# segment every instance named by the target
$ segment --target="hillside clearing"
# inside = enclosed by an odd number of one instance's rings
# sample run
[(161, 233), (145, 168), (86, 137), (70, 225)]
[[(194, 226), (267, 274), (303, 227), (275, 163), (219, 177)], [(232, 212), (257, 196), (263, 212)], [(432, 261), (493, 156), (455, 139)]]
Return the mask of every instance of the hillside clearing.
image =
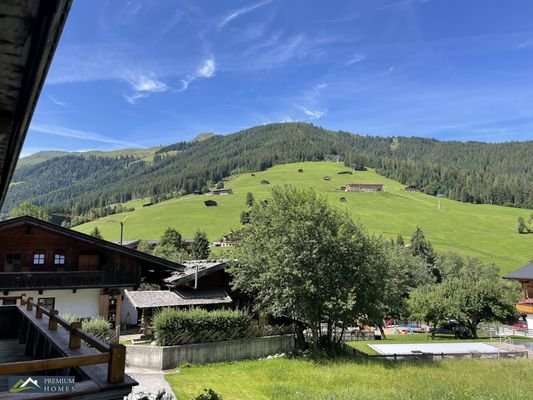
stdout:
[[(143, 208), (143, 199), (124, 204), (135, 207), (135, 211), (107, 217), (73, 228), (87, 234), (97, 225), (105, 238), (111, 240), (119, 240), (119, 226), (107, 221), (124, 221), (124, 239), (158, 239), (168, 226), (176, 227), (185, 237), (192, 237), (197, 229), (205, 230), (211, 241), (240, 226), (239, 217), (245, 206), (246, 192), (252, 192), (256, 200), (268, 198), (268, 190), (274, 185), (291, 184), (300, 187), (311, 187), (327, 196), (331, 204), (346, 210), (370, 231), (391, 239), (401, 234), (407, 242), (417, 225), (421, 227), (437, 251), (453, 251), (469, 256), (475, 256), (487, 262), (494, 262), (505, 272), (512, 271), (533, 259), (533, 235), (519, 235), (516, 229), (517, 217), (530, 215), (530, 210), (488, 205), (475, 205), (442, 198), (441, 209), (437, 210), (437, 198), (416, 192), (405, 192), (402, 184), (379, 175), (372, 170), (362, 172), (354, 171), (352, 175), (337, 174), (337, 172), (350, 169), (333, 162), (305, 162), (276, 166), (265, 171), (232, 176), (226, 180), (225, 187), (233, 189), (234, 194), (216, 197), (218, 207), (205, 208), (203, 202), (215, 196), (186, 196)], [(347, 193), (339, 190), (345, 183), (384, 183), (384, 192), (362, 193)], [(261, 180), (268, 180), (271, 185), (261, 185)], [(324, 180), (323, 176), (330, 176), (332, 180)], [(341, 202), (340, 197), (345, 197), (346, 202)], [(298, 169), (303, 169), (304, 173), (298, 173)]]

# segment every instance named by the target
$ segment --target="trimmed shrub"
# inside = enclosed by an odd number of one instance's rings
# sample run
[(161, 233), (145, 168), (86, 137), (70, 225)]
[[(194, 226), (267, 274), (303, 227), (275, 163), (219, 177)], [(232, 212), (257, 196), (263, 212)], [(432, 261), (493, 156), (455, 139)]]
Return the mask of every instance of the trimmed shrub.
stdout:
[(241, 311), (233, 310), (219, 310), (209, 311), (202, 309), (180, 310), (168, 308), (156, 313), (152, 320), (152, 328), (156, 339), (159, 345), (171, 345), (176, 344), (176, 336), (181, 333), (187, 332), (193, 335), (198, 335), (207, 331), (228, 332), (236, 331), (244, 329), (249, 326), (249, 319), (247, 315)]

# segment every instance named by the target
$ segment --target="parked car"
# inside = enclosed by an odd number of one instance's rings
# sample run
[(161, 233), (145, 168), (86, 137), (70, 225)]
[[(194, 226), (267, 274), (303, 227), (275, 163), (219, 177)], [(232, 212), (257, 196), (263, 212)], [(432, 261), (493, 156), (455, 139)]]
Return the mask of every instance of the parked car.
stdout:
[(519, 329), (527, 329), (528, 327), (526, 322), (522, 320), (520, 320), (511, 325), (512, 328)]

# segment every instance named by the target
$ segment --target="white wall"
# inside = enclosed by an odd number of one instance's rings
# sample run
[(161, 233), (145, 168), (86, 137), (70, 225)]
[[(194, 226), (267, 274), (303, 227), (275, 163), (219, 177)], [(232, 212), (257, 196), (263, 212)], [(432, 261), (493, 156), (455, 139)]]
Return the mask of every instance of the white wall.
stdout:
[[(133, 305), (129, 299), (122, 290), (123, 298), (121, 309), (121, 323), (130, 326), (137, 325), (138, 314), (136, 309)], [(129, 287), (128, 291), (132, 291), (134, 289)]]
[(97, 289), (77, 289), (76, 293), (73, 293), (72, 289), (52, 290), (43, 290), (43, 294), (40, 294), (36, 291), (29, 290), (23, 291), (10, 291), (8, 296), (19, 296), (25, 293), (27, 297), (33, 297), (34, 302), (37, 302), (39, 298), (54, 297), (55, 299), (55, 307), (59, 312), (60, 315), (71, 314), (84, 318), (98, 316), (99, 312), (99, 301), (101, 289), (95, 288)]

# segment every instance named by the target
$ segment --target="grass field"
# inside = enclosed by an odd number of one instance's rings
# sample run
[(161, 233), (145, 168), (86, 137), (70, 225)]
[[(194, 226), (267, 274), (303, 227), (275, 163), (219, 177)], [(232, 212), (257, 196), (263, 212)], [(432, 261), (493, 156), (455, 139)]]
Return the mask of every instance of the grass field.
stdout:
[[(438, 251), (454, 251), (470, 256), (477, 256), (485, 261), (497, 264), (503, 272), (511, 271), (522, 266), (533, 258), (533, 235), (519, 235), (516, 229), (518, 216), (527, 217), (531, 211), (512, 208), (488, 205), (474, 205), (441, 198), (441, 210), (437, 209), (437, 198), (420, 193), (406, 193), (400, 183), (380, 176), (373, 171), (355, 172), (351, 175), (338, 175), (337, 171), (349, 169), (331, 162), (307, 162), (276, 166), (266, 171), (230, 177), (225, 183), (226, 188), (232, 188), (235, 194), (226, 196), (186, 196), (143, 208), (142, 204), (147, 201), (138, 200), (126, 204), (137, 208), (134, 212), (107, 217), (73, 228), (88, 233), (97, 225), (106, 239), (115, 240), (119, 239), (119, 225), (107, 221), (124, 221), (125, 239), (157, 239), (167, 227), (175, 227), (186, 237), (192, 237), (197, 229), (205, 230), (211, 242), (240, 225), (239, 216), (245, 208), (245, 197), (247, 192), (252, 192), (256, 199), (268, 198), (268, 189), (274, 185), (291, 184), (302, 187), (312, 187), (327, 196), (331, 204), (346, 209), (370, 231), (390, 238), (402, 234), (407, 241), (417, 225), (421, 227)], [(338, 190), (345, 183), (383, 183), (386, 191), (373, 193), (345, 193)], [(202, 202), (208, 198), (218, 201), (218, 207), (205, 208)], [(268, 180), (272, 185), (260, 185), (262, 179)], [(332, 177), (330, 181), (322, 180), (325, 175)], [(340, 203), (340, 197), (346, 197), (346, 203)], [(300, 167), (304, 173), (297, 172)]]
[(226, 400), (261, 400), (265, 399), (286, 400), (355, 400), (398, 399), (459, 400), (466, 399), (487, 400), (491, 399), (522, 400), (530, 399), (533, 392), (533, 363), (527, 359), (501, 360), (480, 360), (460, 359), (430, 362), (391, 362), (372, 360), (341, 359), (317, 362), (305, 359), (278, 359), (215, 364), (182, 369), (178, 372), (166, 376), (174, 391), (178, 400), (188, 400), (201, 393), (204, 388), (212, 388)]

